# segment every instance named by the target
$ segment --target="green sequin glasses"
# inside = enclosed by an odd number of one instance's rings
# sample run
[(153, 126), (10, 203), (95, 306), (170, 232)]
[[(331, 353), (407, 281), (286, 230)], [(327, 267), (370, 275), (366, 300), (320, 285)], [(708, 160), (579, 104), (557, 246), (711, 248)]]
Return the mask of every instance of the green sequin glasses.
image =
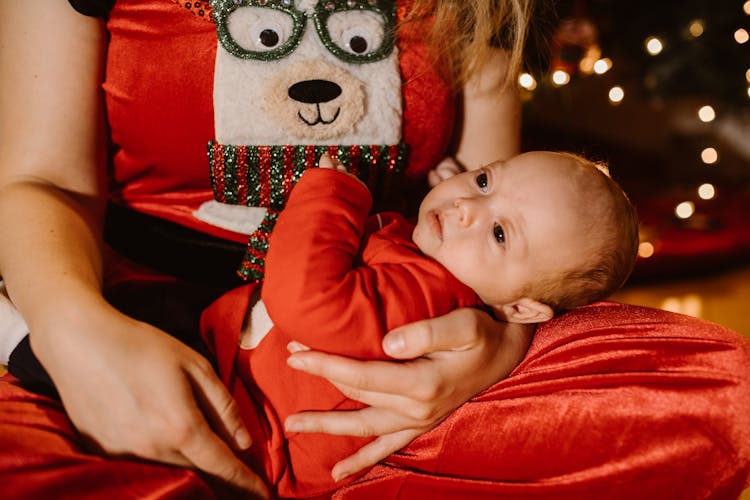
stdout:
[(396, 8), (394, 0), (320, 0), (311, 15), (296, 9), (294, 0), (211, 0), (219, 41), (228, 52), (239, 58), (269, 61), (283, 58), (295, 50), (301, 42), (308, 17), (312, 18), (316, 30), (324, 46), (338, 58), (348, 63), (359, 64), (371, 63), (387, 58), (393, 50), (396, 19)]

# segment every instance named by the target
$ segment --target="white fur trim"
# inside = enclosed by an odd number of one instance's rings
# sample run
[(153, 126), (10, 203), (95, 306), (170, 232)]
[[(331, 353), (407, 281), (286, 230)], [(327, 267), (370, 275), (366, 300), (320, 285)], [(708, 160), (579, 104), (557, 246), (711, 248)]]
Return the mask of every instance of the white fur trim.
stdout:
[(245, 325), (241, 333), (239, 342), (240, 348), (248, 350), (256, 348), (269, 332), (274, 325), (268, 314), (266, 307), (262, 301), (258, 300), (251, 308), (248, 324)]
[(250, 207), (239, 205), (229, 205), (212, 200), (202, 204), (193, 214), (198, 219), (218, 227), (238, 233), (243, 234), (250, 235), (262, 222), (267, 210), (261, 207)]
[(7, 293), (3, 282), (0, 279), (0, 364), (7, 366), (10, 355), (14, 349), (28, 333), (28, 328), (21, 315), (11, 301)]

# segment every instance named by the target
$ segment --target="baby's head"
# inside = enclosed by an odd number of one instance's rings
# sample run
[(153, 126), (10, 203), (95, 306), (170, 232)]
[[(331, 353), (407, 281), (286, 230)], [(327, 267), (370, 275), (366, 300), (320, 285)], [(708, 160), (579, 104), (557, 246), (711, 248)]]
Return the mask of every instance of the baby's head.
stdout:
[(569, 153), (529, 152), (479, 169), (459, 174), (440, 183), (428, 193), (420, 207), (418, 222), (413, 234), (414, 241), (425, 254), (437, 260), (461, 281), (471, 288), (504, 319), (515, 322), (538, 322), (548, 320), (556, 313), (602, 299), (621, 286), (632, 271), (638, 244), (638, 227), (634, 209), (621, 189), (602, 168), (583, 158)]

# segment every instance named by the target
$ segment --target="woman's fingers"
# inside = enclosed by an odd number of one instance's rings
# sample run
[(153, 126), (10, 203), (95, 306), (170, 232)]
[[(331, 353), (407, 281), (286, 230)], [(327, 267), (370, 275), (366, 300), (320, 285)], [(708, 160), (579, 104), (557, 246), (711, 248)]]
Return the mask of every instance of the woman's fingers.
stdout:
[(383, 349), (389, 356), (399, 359), (411, 359), (441, 351), (448, 351), (465, 350), (474, 346), (478, 340), (477, 327), (478, 318), (485, 317), (487, 322), (493, 322), (487, 315), (477, 315), (475, 310), (465, 309), (456, 310), (442, 317), (408, 324), (393, 330), (386, 335), (383, 340)]
[(201, 359), (201, 363), (196, 365), (191, 374), (193, 381), (195, 397), (202, 411), (215, 431), (224, 441), (233, 445), (236, 449), (241, 450), (247, 449), (252, 443), (249, 432), (240, 416), (236, 403), (221, 382), (216, 376), (208, 363)]
[(362, 391), (377, 392), (400, 395), (411, 398), (418, 398), (423, 387), (422, 381), (427, 379), (429, 372), (429, 361), (420, 359), (411, 361), (408, 365), (389, 361), (362, 361), (315, 351), (300, 351), (291, 355), (287, 361), (290, 367), (307, 373), (325, 378), (335, 384), (340, 383)]
[(368, 407), (355, 411), (319, 411), (303, 412), (291, 415), (285, 421), (286, 432), (324, 433), (335, 435), (344, 435), (362, 437), (378, 436), (417, 427), (418, 423), (411, 419), (395, 412), (381, 408)]
[(200, 419), (197, 426), (185, 435), (179, 450), (183, 455), (194, 467), (243, 491), (248, 492), (259, 498), (269, 498), (269, 493), (264, 483), (258, 476), (236, 457), (226, 443), (219, 438), (211, 429), (206, 422)]
[(425, 431), (421, 430), (408, 429), (403, 431), (387, 434), (379, 437), (370, 443), (361, 448), (352, 455), (337, 463), (332, 470), (332, 477), (337, 481), (341, 480), (350, 475), (358, 472), (379, 462), (393, 453), (408, 445), (414, 439)]

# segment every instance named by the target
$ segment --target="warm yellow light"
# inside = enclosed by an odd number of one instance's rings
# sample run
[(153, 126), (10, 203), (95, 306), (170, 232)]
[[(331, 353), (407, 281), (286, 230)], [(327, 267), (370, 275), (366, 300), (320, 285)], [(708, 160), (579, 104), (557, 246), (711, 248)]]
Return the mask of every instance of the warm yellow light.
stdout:
[(653, 37), (646, 38), (645, 45), (647, 52), (651, 55), (657, 55), (662, 52), (664, 47), (662, 42), (659, 38), (651, 36)]
[(750, 83), (750, 68), (748, 68), (745, 74), (747, 82)]
[(711, 122), (716, 118), (716, 114), (714, 108), (708, 105), (705, 105), (699, 109), (698, 113), (699, 119), (703, 122)]
[(695, 211), (695, 207), (693, 202), (689, 201), (684, 201), (677, 205), (674, 212), (677, 217), (681, 219), (686, 219), (692, 216)]
[(716, 149), (712, 147), (709, 147), (704, 149), (701, 153), (701, 158), (704, 163), (709, 164), (715, 164), (718, 160), (718, 153)]
[(530, 91), (534, 90), (537, 86), (536, 81), (532, 75), (528, 73), (522, 73), (519, 77), (519, 84), (524, 88)]
[(609, 94), (609, 99), (612, 104), (619, 104), (624, 98), (624, 92), (623, 88), (619, 86), (615, 86), (610, 89)]
[(744, 14), (750, 15), (750, 0), (749, 0), (745, 2), (743, 6), (743, 11), (746, 13)]
[(698, 187), (698, 194), (701, 199), (706, 200), (711, 200), (716, 196), (716, 192), (715, 187), (709, 183), (705, 183)]
[(653, 256), (655, 250), (653, 244), (649, 242), (640, 242), (638, 249), (638, 256), (642, 258), (648, 258)]
[(552, 75), (552, 80), (555, 85), (560, 86), (566, 85), (570, 80), (570, 75), (566, 71), (562, 70), (555, 70)]
[(611, 59), (607, 58), (603, 58), (598, 60), (594, 63), (593, 69), (595, 73), (600, 75), (606, 73), (612, 67), (612, 63)]
[(704, 30), (704, 25), (702, 20), (695, 20), (690, 23), (689, 28), (689, 33), (695, 38), (699, 37), (703, 34)]
[(690, 293), (680, 297), (671, 296), (664, 299), (659, 309), (700, 318), (702, 317), (703, 307), (703, 300), (699, 295)]
[(750, 34), (743, 28), (739, 28), (741, 29), (736, 30), (734, 34), (734, 38), (737, 43), (739, 44), (743, 44), (749, 41), (750, 39)]
[(750, 97), (750, 87), (748, 87), (747, 92), (749, 99)]

